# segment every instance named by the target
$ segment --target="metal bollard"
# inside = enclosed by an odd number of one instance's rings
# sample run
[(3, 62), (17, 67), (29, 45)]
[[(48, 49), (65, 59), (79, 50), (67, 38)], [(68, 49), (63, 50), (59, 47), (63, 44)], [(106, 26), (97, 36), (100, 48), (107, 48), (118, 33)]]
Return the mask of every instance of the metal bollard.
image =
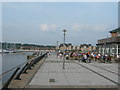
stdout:
[(20, 77), (20, 76), (28, 64), (27, 62), (26, 64), (22, 69), (17, 75), (15, 78), (17, 80), (21, 80)]
[(4, 90), (8, 89), (8, 86), (14, 77), (17, 72), (20, 68), (18, 67), (8, 80), (2, 88), (2, 90)]

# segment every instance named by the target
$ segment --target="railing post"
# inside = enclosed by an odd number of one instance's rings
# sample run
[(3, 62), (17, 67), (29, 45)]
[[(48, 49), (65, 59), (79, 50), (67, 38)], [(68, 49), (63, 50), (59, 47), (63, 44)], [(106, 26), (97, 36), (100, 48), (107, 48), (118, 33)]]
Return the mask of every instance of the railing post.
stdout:
[(34, 62), (34, 64), (36, 64), (38, 59), (38, 57), (37, 57)]
[(29, 64), (25, 67), (25, 68), (22, 73), (27, 74), (27, 68)]
[(22, 73), (28, 74), (27, 73), (27, 69), (29, 68), (30, 70), (30, 65), (32, 61), (29, 63), (28, 64), (25, 68)]
[(18, 67), (12, 75), (5, 84), (2, 88), (2, 90), (6, 90), (8, 87), (8, 86), (14, 77), (17, 72), (20, 68)]
[(27, 62), (26, 64), (22, 69), (17, 75), (15, 78), (17, 80), (21, 80), (20, 77), (20, 76), (28, 64)]
[(31, 68), (33, 66), (34, 68), (34, 64), (35, 60), (33, 60), (31, 64)]
[(27, 69), (32, 69), (31, 66), (32, 68), (33, 59), (28, 66)]
[(36, 63), (34, 64), (38, 63), (38, 61), (39, 57), (36, 59)]

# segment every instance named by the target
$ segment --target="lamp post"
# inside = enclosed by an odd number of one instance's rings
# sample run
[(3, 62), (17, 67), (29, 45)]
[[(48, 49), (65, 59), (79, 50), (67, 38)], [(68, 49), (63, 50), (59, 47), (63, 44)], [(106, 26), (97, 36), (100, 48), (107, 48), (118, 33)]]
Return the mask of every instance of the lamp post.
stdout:
[(56, 54), (57, 56), (59, 49), (58, 42), (57, 40), (56, 49)]
[(64, 34), (64, 38), (63, 45), (63, 69), (65, 69), (65, 37), (67, 30), (63, 29), (65, 30), (62, 30)]

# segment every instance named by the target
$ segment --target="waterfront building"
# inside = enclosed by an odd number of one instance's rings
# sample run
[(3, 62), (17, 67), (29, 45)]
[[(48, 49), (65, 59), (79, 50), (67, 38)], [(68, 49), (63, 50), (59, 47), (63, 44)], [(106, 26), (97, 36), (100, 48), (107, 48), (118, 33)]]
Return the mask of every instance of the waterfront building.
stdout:
[(81, 44), (80, 46), (80, 50), (83, 52), (90, 52), (88, 51), (92, 52), (96, 52), (96, 46), (92, 46), (91, 44)]
[(80, 50), (80, 46), (76, 46), (76, 49), (79, 50)]
[(111, 34), (111, 37), (98, 40), (98, 45), (97, 43), (98, 51), (99, 53), (103, 55), (107, 54), (110, 55), (115, 56), (120, 55), (120, 28), (116, 28), (118, 29), (111, 30), (109, 33)]
[(72, 50), (72, 45), (69, 45), (67, 48), (67, 50)]
[(77, 46), (73, 45), (72, 51), (73, 50), (77, 50)]
[(87, 52), (92, 51), (90, 52), (96, 51), (96, 46), (92, 46), (91, 44), (87, 44), (75, 45), (69, 44), (65, 44), (64, 48), (63, 48), (63, 44), (60, 44), (57, 48), (61, 51), (63, 51), (63, 49), (67, 50), (71, 51), (72, 50), (78, 51)]
[(72, 46), (73, 47), (71, 43), (67, 43), (69, 44), (65, 44), (65, 46), (62, 44), (59, 45), (58, 48), (60, 51), (67, 50), (72, 50)]

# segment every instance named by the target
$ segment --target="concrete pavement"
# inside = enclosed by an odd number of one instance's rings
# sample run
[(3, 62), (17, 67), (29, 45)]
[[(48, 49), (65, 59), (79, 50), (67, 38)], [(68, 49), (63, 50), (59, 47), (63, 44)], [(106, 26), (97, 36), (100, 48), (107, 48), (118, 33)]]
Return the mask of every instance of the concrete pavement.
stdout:
[[(117, 63), (107, 64), (106, 63), (102, 64), (94, 62), (90, 64), (82, 63), (81, 61), (80, 64), (81, 64), (88, 68), (93, 70), (99, 74), (98, 74), (95, 73), (89, 70), (78, 64), (76, 64), (80, 62), (74, 62), (69, 60), (66, 60), (65, 67), (64, 71), (63, 68), (63, 60), (56, 57), (56, 55), (50, 55), (42, 65), (33, 78), (29, 84), (28, 88), (41, 88), (62, 87), (81, 87), (79, 88), (83, 87), (88, 88), (88, 87), (101, 88), (113, 88), (118, 86), (114, 83), (115, 82), (118, 82), (118, 75), (116, 74), (115, 73), (118, 73), (118, 68)], [(96, 67), (92, 66), (91, 64), (93, 64), (103, 68), (108, 69), (114, 72), (116, 72), (114, 73), (112, 73)], [(106, 76), (105, 77), (100, 76), (99, 73), (100, 74), (104, 76)], [(106, 78), (110, 78), (108, 79)], [(111, 81), (115, 81), (113, 82)]]

